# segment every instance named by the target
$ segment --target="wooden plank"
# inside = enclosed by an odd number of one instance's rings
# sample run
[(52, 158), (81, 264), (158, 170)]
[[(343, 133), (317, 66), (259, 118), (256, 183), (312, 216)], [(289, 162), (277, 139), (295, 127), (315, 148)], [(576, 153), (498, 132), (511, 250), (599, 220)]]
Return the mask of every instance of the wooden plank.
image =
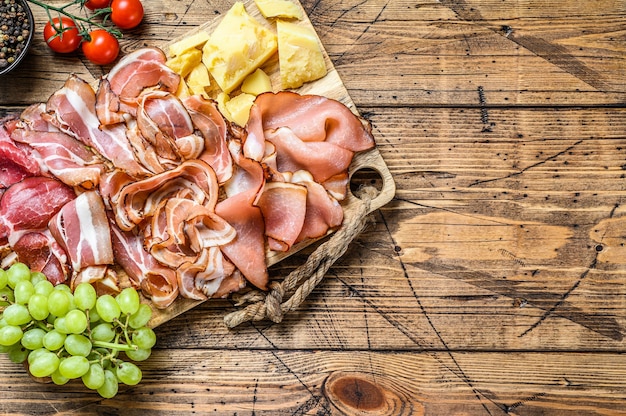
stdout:
[[(555, 14), (552, 3), (520, 1), (516, 8), (505, 2), (472, 0), (460, 2), (423, 1), (416, 4), (398, 0), (388, 4), (380, 1), (352, 5), (348, 10), (330, 4), (308, 1), (303, 4), (357, 106), (401, 105), (422, 106), (477, 106), (476, 90), (480, 85), (490, 94), (489, 105), (537, 105), (568, 106), (572, 104), (610, 105), (623, 103), (626, 95), (626, 60), (621, 36), (625, 28), (623, 2), (613, 0), (596, 7), (594, 3), (571, 0), (559, 2), (558, 9), (564, 12)], [(105, 73), (106, 68), (95, 67), (79, 56), (53, 56), (40, 38), (46, 15), (40, 7), (32, 6), (39, 25), (33, 50), (24, 65), (30, 71), (9, 77), (10, 83), (0, 83), (0, 96), (12, 96), (11, 103), (25, 105), (46, 100), (64, 81), (67, 73), (75, 72), (90, 82)], [(126, 52), (145, 45), (159, 46), (227, 10), (231, 3), (226, 1), (185, 3), (162, 0), (153, 0), (147, 10), (140, 38), (135, 30), (121, 41)], [(64, 0), (53, 0), (52, 4), (62, 4)]]
[[(356, 241), (346, 256), (331, 268), (324, 283), (298, 311), (286, 317), (281, 325), (260, 324), (265, 337), (256, 336), (257, 326), (228, 331), (222, 324), (222, 316), (233, 309), (231, 302), (211, 302), (160, 328), (159, 336), (172, 345), (195, 348), (207, 342), (214, 348), (263, 347), (270, 343), (280, 348), (310, 348), (437, 349), (445, 346), (461, 349), (567, 350), (608, 351), (623, 348), (626, 324), (623, 301), (626, 287), (626, 259), (623, 232), (626, 213), (623, 207), (624, 109), (489, 109), (490, 131), (485, 131), (480, 111), (459, 109), (394, 109), (364, 108), (376, 127), (379, 149), (397, 183), (396, 199), (373, 216), (375, 222)], [(270, 269), (274, 277), (284, 276), (305, 260), (305, 253)], [(190, 336), (177, 336), (181, 330)]]
[(149, 413), (170, 415), (199, 414), (229, 415), (238, 414), (274, 415), (280, 414), (375, 415), (517, 414), (530, 415), (549, 414), (587, 416), (600, 414), (625, 415), (623, 404), (626, 399), (626, 357), (622, 354), (556, 354), (435, 351), (425, 353), (348, 351), (269, 351), (157, 350), (143, 366), (144, 381), (136, 387), (122, 386), (115, 399), (103, 400), (76, 386), (79, 382), (73, 381), (64, 386), (35, 384), (4, 357), (0, 358), (1, 384), (3, 399), (0, 403), (0, 414), (58, 414), (73, 415), (122, 414), (130, 416)]

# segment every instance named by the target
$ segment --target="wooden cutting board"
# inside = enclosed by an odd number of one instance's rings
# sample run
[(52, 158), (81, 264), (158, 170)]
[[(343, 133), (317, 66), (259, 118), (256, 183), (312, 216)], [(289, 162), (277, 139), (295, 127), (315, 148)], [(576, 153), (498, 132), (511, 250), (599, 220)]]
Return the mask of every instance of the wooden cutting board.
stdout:
[[(373, 212), (388, 203), (395, 196), (395, 184), (391, 174), (376, 147), (368, 151), (356, 154), (349, 169), (349, 173), (351, 180), (360, 174), (367, 172), (369, 178), (374, 175), (376, 182), (381, 183), (378, 195), (372, 200), (369, 212)], [(328, 72), (326, 76), (318, 80), (307, 83), (294, 91), (303, 94), (315, 94), (338, 100), (352, 110), (355, 114), (360, 115), (347, 90), (321, 42), (318, 37), (325, 59)], [(170, 306), (166, 309), (161, 310), (153, 308), (153, 318), (148, 325), (155, 327), (169, 320), (206, 301), (201, 301), (179, 298)], [(310, 240), (295, 245), (288, 252), (280, 253), (267, 250), (267, 256), (268, 268), (318, 240)], [(224, 15), (220, 15), (213, 19), (164, 45), (163, 50), (167, 53), (169, 45), (181, 39), (201, 31), (211, 33), (221, 20)], [(276, 55), (261, 67), (270, 77), (276, 92), (280, 87), (280, 76), (277, 56)], [(248, 13), (262, 24), (276, 32), (275, 23), (264, 18), (256, 6), (253, 0), (243, 2)], [(342, 203), (346, 220), (350, 219), (352, 213), (356, 210), (359, 199), (349, 191), (348, 196)], [(310, 20), (299, 2), (294, 1), (302, 10), (303, 19), (293, 22), (314, 29)]]

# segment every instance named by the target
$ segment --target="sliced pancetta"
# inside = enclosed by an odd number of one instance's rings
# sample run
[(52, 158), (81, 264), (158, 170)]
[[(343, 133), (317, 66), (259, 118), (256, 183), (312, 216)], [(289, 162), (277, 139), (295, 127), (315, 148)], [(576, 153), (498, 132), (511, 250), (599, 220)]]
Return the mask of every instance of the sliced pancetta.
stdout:
[(104, 204), (100, 195), (95, 191), (88, 191), (81, 194), (74, 200), (65, 204), (57, 214), (50, 220), (49, 227), (52, 234), (68, 255), (74, 272), (78, 272), (84, 268), (89, 266), (113, 264), (114, 260), (109, 226)]

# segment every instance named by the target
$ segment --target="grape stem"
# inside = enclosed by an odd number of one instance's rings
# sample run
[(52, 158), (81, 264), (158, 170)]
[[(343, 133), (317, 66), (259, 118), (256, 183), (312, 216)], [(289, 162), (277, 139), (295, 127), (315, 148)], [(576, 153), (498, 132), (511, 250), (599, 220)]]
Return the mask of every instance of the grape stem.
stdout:
[(134, 351), (138, 350), (138, 346), (133, 344), (119, 344), (110, 342), (100, 341), (93, 341), (92, 344), (93, 346), (105, 348), (120, 351)]

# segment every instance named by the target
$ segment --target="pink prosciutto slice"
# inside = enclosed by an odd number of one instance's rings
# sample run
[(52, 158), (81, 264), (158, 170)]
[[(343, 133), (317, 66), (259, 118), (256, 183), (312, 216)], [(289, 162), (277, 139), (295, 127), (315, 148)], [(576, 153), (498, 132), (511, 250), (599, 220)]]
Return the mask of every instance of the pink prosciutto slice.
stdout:
[(223, 281), (233, 273), (235, 269), (232, 263), (225, 259), (219, 247), (211, 247), (203, 250), (194, 262), (186, 263), (182, 264), (177, 270), (180, 291), (183, 296), (190, 299), (203, 300), (214, 296), (220, 288)]
[(117, 263), (122, 267), (129, 277), (133, 285), (140, 288), (147, 297), (159, 308), (165, 308), (172, 304), (179, 294), (176, 272), (172, 269), (162, 265), (144, 249), (144, 237), (134, 232), (126, 232), (119, 229), (111, 219), (110, 223), (114, 256)]
[(40, 168), (38, 163), (30, 156), (29, 152), (22, 147), (18, 147), (11, 139), (8, 131), (3, 123), (0, 123), (0, 189), (8, 187), (28, 177), (40, 175)]
[(216, 102), (212, 100), (207, 100), (199, 95), (195, 95), (185, 98), (183, 103), (191, 116), (194, 125), (200, 132), (204, 139), (204, 148), (198, 157), (208, 163), (215, 171), (220, 184), (226, 182), (233, 175), (233, 163), (232, 158), (228, 149), (227, 139), (228, 131), (225, 120), (217, 108)]
[(62, 88), (54, 93), (46, 104), (48, 121), (63, 131), (71, 135), (92, 148), (105, 158), (112, 162), (114, 166), (124, 170), (132, 176), (141, 177), (148, 173), (136, 160), (129, 142), (126, 136), (126, 126), (122, 124), (116, 124), (112, 126), (101, 126), (95, 111), (96, 98), (93, 89), (86, 82), (72, 74)]
[(181, 77), (165, 65), (166, 57), (163, 51), (159, 49), (147, 47), (139, 49), (122, 57), (106, 76), (112, 91), (121, 98), (129, 98), (138, 97), (143, 90), (150, 87), (157, 87), (161, 89), (172, 93), (176, 92)]
[(9, 187), (0, 200), (0, 227), (8, 236), (11, 246), (20, 238), (24, 231), (33, 231), (46, 229), (49, 220), (61, 210), (63, 206), (72, 201), (76, 196), (73, 190), (56, 179), (44, 177), (29, 177)]
[(48, 230), (43, 230), (24, 233), (14, 244), (12, 248), (17, 255), (18, 260), (28, 265), (31, 270), (44, 273), (49, 281), (55, 285), (66, 282), (69, 272), (69, 267), (66, 263), (67, 257), (65, 252), (51, 235)]
[(14, 141), (27, 144), (36, 150), (41, 159), (42, 167), (64, 183), (72, 187), (77, 186), (87, 189), (95, 187), (99, 183), (100, 177), (106, 169), (101, 159), (83, 144), (69, 135), (59, 131), (40, 131), (17, 129), (10, 135)]
[(306, 207), (306, 213), (302, 228), (295, 242), (318, 238), (326, 235), (328, 231), (341, 225), (344, 217), (343, 208), (335, 198), (331, 196), (321, 184), (315, 182), (311, 174), (305, 171), (298, 171), (292, 176), (291, 181), (305, 186), (307, 188)]
[(260, 208), (265, 222), (265, 233), (269, 240), (269, 249), (277, 251), (288, 251), (294, 243), (300, 234), (305, 220), (307, 204), (307, 188), (302, 185), (284, 182), (268, 182), (265, 186), (257, 204)]
[(353, 152), (361, 151), (373, 148), (375, 144), (369, 123), (357, 116), (346, 106), (338, 101), (316, 95), (301, 95), (294, 92), (283, 91), (276, 93), (265, 93), (258, 95), (251, 110), (247, 128), (249, 133), (244, 146), (244, 151), (247, 156), (260, 161), (264, 154), (265, 131), (286, 127), (304, 142), (324, 142), (333, 144)]
[(114, 261), (109, 224), (101, 196), (95, 191), (88, 191), (81, 194), (74, 200), (64, 205), (61, 209), (50, 221), (49, 226), (51, 233), (68, 254), (73, 270), (77, 272), (88, 266), (113, 264)]

